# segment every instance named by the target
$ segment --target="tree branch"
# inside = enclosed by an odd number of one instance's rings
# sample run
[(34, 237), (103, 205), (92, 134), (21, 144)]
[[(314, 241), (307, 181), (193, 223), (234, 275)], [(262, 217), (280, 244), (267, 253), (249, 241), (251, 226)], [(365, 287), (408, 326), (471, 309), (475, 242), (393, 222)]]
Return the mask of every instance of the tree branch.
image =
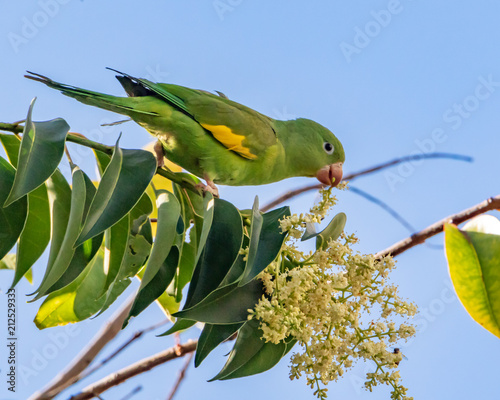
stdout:
[(118, 355), (134, 342), (140, 338), (145, 334), (169, 322), (168, 318), (167, 320), (160, 322), (142, 330), (136, 332), (123, 344), (111, 354), (92, 367), (87, 369), (80, 374), (76, 379), (81, 380), (87, 377), (104, 366)]
[(150, 370), (157, 366), (169, 361), (183, 356), (188, 353), (195, 351), (197, 344), (197, 340), (190, 340), (184, 344), (177, 345), (157, 354), (144, 359), (109, 375), (85, 388), (79, 393), (69, 398), (69, 400), (87, 400), (97, 396), (112, 387), (118, 385), (131, 378), (137, 375)]
[[(359, 177), (371, 174), (396, 165), (400, 164), (400, 163), (425, 159), (443, 158), (469, 162), (473, 161), (472, 157), (449, 153), (431, 153), (427, 154), (423, 154), (411, 155), (397, 158), (357, 172), (346, 175), (343, 179), (345, 181), (352, 181)], [(297, 196), (308, 191), (321, 189), (325, 185), (319, 184), (313, 184), (289, 191), (283, 194), (261, 208), (261, 211), (265, 212), (273, 208), (289, 199)]]
[(186, 360), (186, 361), (183, 367), (179, 372), (177, 380), (168, 397), (167, 400), (173, 400), (173, 399), (179, 388), (181, 383), (185, 377), (186, 376), (186, 372), (189, 366), (194, 354), (190, 353)]
[(407, 238), (398, 242), (386, 249), (377, 253), (375, 256), (379, 258), (389, 255), (396, 256), (417, 245), (423, 243), (429, 238), (443, 231), (445, 223), (452, 223), (457, 225), (483, 213), (494, 210), (500, 210), (500, 195), (497, 195), (486, 200), (472, 207), (447, 217), (433, 224), (419, 232), (414, 234)]
[(104, 347), (108, 343), (120, 332), (124, 321), (128, 315), (133, 303), (135, 296), (132, 296), (119, 311), (114, 314), (108, 322), (97, 334), (89, 345), (85, 347), (83, 351), (60, 373), (43, 389), (39, 392), (35, 392), (28, 400), (48, 400), (52, 399), (63, 390), (77, 382), (80, 378), (80, 374), (85, 370)]

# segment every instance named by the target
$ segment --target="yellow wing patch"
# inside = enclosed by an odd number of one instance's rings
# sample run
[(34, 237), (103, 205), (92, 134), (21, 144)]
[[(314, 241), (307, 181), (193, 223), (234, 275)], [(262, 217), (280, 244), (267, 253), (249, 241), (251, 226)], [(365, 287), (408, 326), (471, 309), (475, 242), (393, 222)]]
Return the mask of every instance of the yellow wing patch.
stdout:
[(205, 129), (211, 132), (213, 136), (227, 148), (232, 151), (236, 152), (243, 157), (250, 159), (255, 159), (258, 157), (251, 153), (249, 148), (242, 145), (242, 141), (245, 139), (245, 135), (238, 135), (232, 132), (230, 128), (224, 125), (217, 125), (201, 124)]

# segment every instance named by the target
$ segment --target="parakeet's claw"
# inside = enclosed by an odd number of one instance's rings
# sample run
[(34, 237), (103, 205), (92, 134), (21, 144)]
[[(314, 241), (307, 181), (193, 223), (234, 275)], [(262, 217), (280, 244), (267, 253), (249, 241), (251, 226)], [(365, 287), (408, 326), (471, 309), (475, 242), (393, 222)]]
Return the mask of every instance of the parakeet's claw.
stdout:
[(317, 172), (316, 176), (319, 181), (324, 184), (332, 187), (337, 186), (340, 182), (343, 176), (342, 163), (341, 162), (329, 165), (322, 168)]
[(164, 160), (164, 152), (162, 144), (160, 141), (157, 141), (154, 145), (153, 149), (157, 160), (157, 164), (158, 168), (162, 168), (165, 165)]
[(200, 182), (195, 186), (200, 189), (204, 192), (208, 192), (212, 193), (213, 196), (219, 198), (219, 192), (217, 187), (211, 179), (209, 179), (205, 174), (205, 179), (207, 183), (206, 185)]

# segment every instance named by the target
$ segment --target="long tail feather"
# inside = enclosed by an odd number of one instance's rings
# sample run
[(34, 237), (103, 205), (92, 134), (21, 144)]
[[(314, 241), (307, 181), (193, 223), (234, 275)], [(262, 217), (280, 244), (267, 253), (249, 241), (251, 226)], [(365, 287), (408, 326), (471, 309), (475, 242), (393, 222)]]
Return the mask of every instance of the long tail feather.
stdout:
[(65, 95), (74, 98), (82, 103), (94, 106), (122, 114), (132, 116), (133, 114), (158, 115), (157, 113), (139, 109), (129, 98), (123, 97), (119, 97), (83, 89), (73, 86), (57, 82), (43, 75), (28, 71), (25, 77), (32, 80), (40, 82), (50, 87), (60, 91)]

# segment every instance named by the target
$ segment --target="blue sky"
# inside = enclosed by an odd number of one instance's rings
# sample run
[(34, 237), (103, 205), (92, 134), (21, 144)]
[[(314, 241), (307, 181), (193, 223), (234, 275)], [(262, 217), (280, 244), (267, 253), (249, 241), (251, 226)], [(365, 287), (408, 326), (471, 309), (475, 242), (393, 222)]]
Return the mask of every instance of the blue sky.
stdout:
[[(38, 2), (2, 2), (0, 17), (0, 45), (2, 81), (0, 92), (0, 122), (24, 119), (31, 99), (38, 98), (33, 114), (36, 121), (64, 117), (74, 130), (111, 145), (122, 130), (123, 147), (138, 148), (152, 140), (147, 132), (132, 123), (105, 129), (100, 124), (121, 118), (111, 113), (88, 107), (22, 77), (26, 69), (78, 86), (114, 94), (122, 90), (107, 66), (138, 76), (208, 90), (220, 90), (233, 99), (275, 118), (309, 117), (328, 127), (341, 139), (346, 151), (345, 172), (352, 172), (402, 155), (433, 151), (460, 153), (474, 157), (474, 164), (440, 159), (408, 164), (356, 181), (353, 185), (387, 202), (418, 229), (499, 193), (500, 147), (500, 31), (498, 27), (499, 3), (494, 1), (473, 2), (390, 0), (364, 2), (342, 1), (331, 2), (218, 0), (202, 1), (112, 1), (42, 0)], [(497, 398), (499, 340), (471, 320), (451, 290), (443, 250), (423, 245), (401, 255), (393, 279), (400, 287), (400, 294), (415, 301), (420, 308), (418, 336), (403, 349), (409, 360), (401, 364), (401, 377), (414, 398)], [(18, 286), (19, 362), (34, 373), (18, 380), (18, 394), (9, 397), (0, 378), (0, 399), (24, 399), (54, 376), (90, 339), (113, 310), (87, 323), (39, 332), (32, 322), (40, 303), (24, 303), (32, 288), (24, 281)], [(266, 398), (313, 399), (312, 393), (303, 382), (289, 382), (286, 359), (273, 370), (259, 376), (227, 382), (206, 383), (224, 363), (222, 348), (197, 369), (190, 369), (177, 398)], [(347, 231), (358, 233), (361, 252), (376, 252), (407, 236), (409, 232), (378, 207), (350, 192), (340, 193), (337, 211), (347, 212)], [(165, 399), (183, 361), (167, 364), (102, 395), (104, 400), (120, 399), (140, 383), (145, 389), (133, 399)], [(303, 177), (260, 187), (220, 187), (221, 197), (247, 209), (258, 194), (262, 204), (283, 192), (313, 182)], [(367, 394), (360, 386), (366, 366), (359, 365), (339, 382), (329, 385), (330, 398), (389, 399), (386, 387)], [(172, 339), (148, 336), (101, 371), (105, 374), (172, 345)], [(161, 314), (153, 305), (120, 334), (119, 342), (161, 318)], [(288, 202), (294, 212), (304, 212), (312, 205), (317, 195), (310, 193)], [(73, 160), (95, 176), (88, 151), (72, 147)], [(1, 272), (0, 288), (5, 291), (12, 279), (11, 272)], [(35, 265), (35, 280), (40, 280), (44, 266), (43, 259)], [(78, 389), (98, 379), (96, 374), (80, 384)], [(442, 245), (442, 235), (430, 240), (433, 245)], [(0, 316), (4, 322), (5, 305), (0, 305)], [(52, 358), (36, 356), (45, 350)], [(0, 358), (2, 376), (7, 364)], [(184, 340), (197, 332), (183, 334)], [(110, 353), (116, 344), (104, 349)]]

